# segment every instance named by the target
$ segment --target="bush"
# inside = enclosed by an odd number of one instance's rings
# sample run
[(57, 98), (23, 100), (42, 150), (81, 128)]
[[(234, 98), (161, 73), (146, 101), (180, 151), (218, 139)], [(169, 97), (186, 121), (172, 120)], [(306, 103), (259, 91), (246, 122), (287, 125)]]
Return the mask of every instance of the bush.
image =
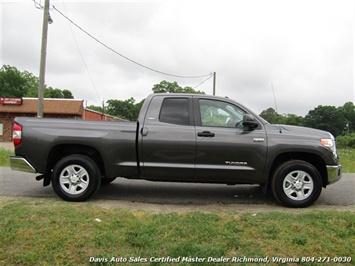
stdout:
[(342, 148), (355, 148), (355, 133), (351, 133), (351, 134), (339, 136), (336, 139), (337, 143), (337, 147)]

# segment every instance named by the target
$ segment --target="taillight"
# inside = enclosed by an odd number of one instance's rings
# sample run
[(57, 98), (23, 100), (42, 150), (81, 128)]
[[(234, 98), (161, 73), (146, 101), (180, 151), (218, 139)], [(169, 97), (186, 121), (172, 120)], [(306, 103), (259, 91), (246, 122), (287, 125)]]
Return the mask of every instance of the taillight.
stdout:
[(13, 127), (13, 142), (15, 147), (19, 146), (21, 144), (22, 136), (22, 126), (19, 125), (15, 123)]

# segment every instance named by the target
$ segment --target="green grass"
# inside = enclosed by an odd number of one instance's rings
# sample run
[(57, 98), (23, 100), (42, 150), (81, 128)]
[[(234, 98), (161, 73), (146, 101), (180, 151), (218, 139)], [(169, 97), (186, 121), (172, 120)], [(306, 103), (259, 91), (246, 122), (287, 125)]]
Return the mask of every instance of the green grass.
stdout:
[[(355, 213), (348, 211), (332, 211), (298, 210), (293, 212), (249, 213), (227, 212), (212, 213), (190, 212), (179, 214), (173, 213), (163, 214), (141, 211), (134, 211), (96, 206), (92, 203), (82, 203), (78, 204), (51, 200), (10, 201), (0, 200), (0, 265), (89, 265), (90, 260), (97, 261), (101, 258), (109, 261), (98, 265), (123, 265), (119, 263), (110, 263), (110, 259), (123, 260), (147, 260), (146, 265), (166, 265), (166, 263), (150, 262), (150, 258), (181, 258), (173, 265), (187, 265), (182, 262), (182, 257), (205, 259), (203, 263), (189, 263), (188, 265), (215, 265), (207, 262), (209, 257), (218, 258), (222, 257), (229, 258), (229, 262), (222, 265), (235, 265), (231, 261), (233, 257), (262, 258), (268, 257), (271, 262), (273, 257), (350, 257), (355, 247)], [(138, 265), (132, 262), (124, 265)]]
[(4, 149), (0, 147), (0, 167), (9, 166), (9, 164), (8, 159), (10, 155), (14, 154), (14, 152), (6, 149)]
[(343, 168), (343, 173), (355, 173), (355, 149), (350, 149), (339, 149), (338, 151), (338, 155), (340, 159), (340, 164), (342, 164)]

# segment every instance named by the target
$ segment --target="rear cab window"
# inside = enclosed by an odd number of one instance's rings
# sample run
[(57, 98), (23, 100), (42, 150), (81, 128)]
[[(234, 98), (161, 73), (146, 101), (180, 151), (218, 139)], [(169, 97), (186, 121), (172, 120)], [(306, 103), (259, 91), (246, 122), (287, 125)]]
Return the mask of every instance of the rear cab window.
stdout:
[(187, 98), (165, 98), (162, 103), (160, 112), (159, 116), (159, 120), (160, 122), (173, 124), (180, 125), (191, 125), (191, 115), (190, 100)]

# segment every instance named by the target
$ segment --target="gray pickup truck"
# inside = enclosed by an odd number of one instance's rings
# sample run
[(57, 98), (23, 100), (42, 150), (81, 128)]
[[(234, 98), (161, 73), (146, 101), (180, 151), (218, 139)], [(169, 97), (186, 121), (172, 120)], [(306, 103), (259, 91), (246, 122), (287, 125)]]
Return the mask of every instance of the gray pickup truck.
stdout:
[(66, 201), (83, 201), (93, 196), (102, 184), (109, 183), (118, 177), (156, 181), (234, 184), (259, 184), (265, 194), (269, 188), (277, 200), (284, 205), (290, 207), (305, 207), (314, 203), (318, 198), (323, 188), (341, 178), (341, 167), (338, 163), (338, 159), (334, 137), (328, 132), (302, 127), (270, 124), (247, 108), (231, 99), (197, 94), (151, 94), (144, 102), (137, 122), (84, 121), (80, 120), (28, 118), (21, 117), (15, 118), (13, 137), (16, 155), (10, 157), (11, 169), (41, 174), (36, 178), (43, 181), (43, 186), (51, 184), (57, 195)]

